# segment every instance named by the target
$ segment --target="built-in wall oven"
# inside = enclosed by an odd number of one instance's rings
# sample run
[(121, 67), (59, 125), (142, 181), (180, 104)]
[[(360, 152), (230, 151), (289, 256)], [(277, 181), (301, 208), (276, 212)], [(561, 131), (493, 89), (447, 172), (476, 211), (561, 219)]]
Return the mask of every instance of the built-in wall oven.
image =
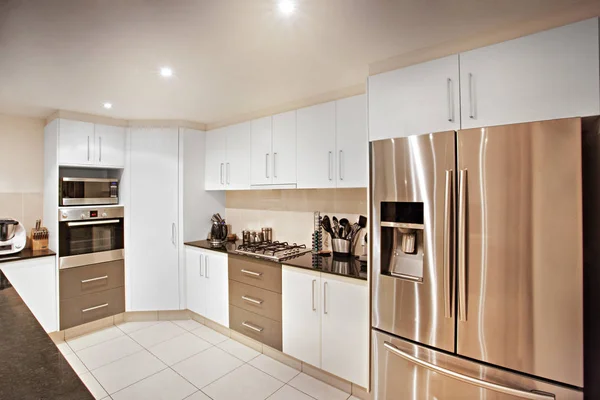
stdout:
[(105, 205), (118, 204), (118, 188), (119, 180), (112, 178), (90, 178), (68, 177), (62, 177), (60, 180), (60, 197), (59, 202), (60, 206), (89, 205)]
[(59, 267), (63, 269), (124, 259), (124, 207), (116, 207), (78, 207), (60, 208), (59, 213)]

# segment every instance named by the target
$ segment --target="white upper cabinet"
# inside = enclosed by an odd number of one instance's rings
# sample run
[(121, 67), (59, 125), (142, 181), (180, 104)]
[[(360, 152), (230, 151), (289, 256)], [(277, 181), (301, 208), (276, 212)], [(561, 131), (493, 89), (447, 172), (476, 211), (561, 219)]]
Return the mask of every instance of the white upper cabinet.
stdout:
[(225, 128), (220, 128), (206, 133), (205, 169), (205, 190), (225, 190), (225, 175), (226, 153), (226, 148), (227, 144), (225, 132)]
[(336, 183), (336, 125), (336, 107), (335, 102), (329, 102), (297, 110), (297, 188), (336, 188)]
[(462, 128), (468, 128), (600, 114), (599, 51), (598, 18), (588, 20), (471, 51), (460, 54)]
[(250, 141), (251, 133), (251, 123), (247, 122), (230, 126), (226, 128), (226, 154), (225, 177), (225, 185), (227, 190), (238, 190), (249, 189), (250, 185), (250, 151), (251, 145)]
[(124, 127), (95, 124), (95, 159), (97, 165), (109, 167), (124, 168), (125, 164), (125, 141), (126, 133)]
[(85, 122), (59, 119), (59, 165), (90, 166), (98, 166), (116, 168), (123, 168), (125, 164), (125, 141), (126, 133), (124, 127), (110, 126)]
[(272, 167), (273, 163), (272, 146), (272, 118), (270, 116), (251, 121), (251, 145), (250, 150), (251, 154), (250, 173), (251, 177), (250, 181), (251, 185), (267, 185), (272, 183), (273, 178)]
[(94, 127), (93, 123), (60, 119), (59, 124), (59, 165), (93, 165), (95, 161), (94, 149), (95, 145)]
[(366, 98), (365, 94), (336, 101), (336, 130), (337, 184), (337, 188), (350, 187), (367, 187), (368, 163), (368, 151)]
[(272, 168), (273, 184), (282, 185), (296, 184), (297, 180), (296, 170), (297, 166), (296, 159), (296, 147), (297, 143), (296, 134), (296, 110), (274, 115), (272, 119)]
[(370, 141), (420, 134), (460, 129), (459, 70), (459, 59), (457, 54), (447, 57), (408, 67), (372, 76), (368, 78), (369, 126), (369, 137)]

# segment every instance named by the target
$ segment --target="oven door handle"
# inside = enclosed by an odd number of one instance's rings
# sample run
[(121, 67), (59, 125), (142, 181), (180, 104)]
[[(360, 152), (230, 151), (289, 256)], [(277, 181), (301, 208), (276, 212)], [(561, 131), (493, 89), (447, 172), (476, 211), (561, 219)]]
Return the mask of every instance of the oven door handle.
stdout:
[(118, 223), (121, 221), (118, 219), (115, 219), (111, 220), (103, 220), (91, 221), (73, 222), (69, 222), (66, 224), (70, 227), (83, 226), (95, 225), (99, 225), (110, 224)]

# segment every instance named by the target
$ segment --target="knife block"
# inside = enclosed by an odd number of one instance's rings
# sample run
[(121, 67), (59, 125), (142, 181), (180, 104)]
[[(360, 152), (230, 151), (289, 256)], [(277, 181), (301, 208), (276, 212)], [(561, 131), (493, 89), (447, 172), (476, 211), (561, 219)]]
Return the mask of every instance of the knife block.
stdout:
[(44, 250), (48, 249), (48, 232), (47, 228), (43, 227), (37, 230), (34, 228), (31, 229), (31, 247), (33, 251), (40, 250)]

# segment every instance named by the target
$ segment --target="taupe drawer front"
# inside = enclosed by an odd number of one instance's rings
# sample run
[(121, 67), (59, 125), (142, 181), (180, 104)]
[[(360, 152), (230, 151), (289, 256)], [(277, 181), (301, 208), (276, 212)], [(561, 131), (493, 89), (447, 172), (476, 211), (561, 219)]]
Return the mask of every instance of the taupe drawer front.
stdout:
[(264, 289), (242, 283), (231, 280), (229, 280), (229, 303), (245, 310), (250, 311), (265, 317), (281, 322), (282, 314), (282, 302), (281, 294)]
[(94, 293), (118, 287), (124, 286), (124, 260), (117, 260), (109, 262), (60, 270), (59, 284), (60, 299), (62, 300), (87, 294)]
[(229, 272), (229, 279), (239, 282), (262, 288), (279, 293), (281, 293), (281, 264), (266, 261), (262, 261), (244, 256), (234, 256), (230, 255), (228, 258)]
[(90, 294), (60, 301), (60, 329), (62, 330), (123, 312), (125, 311), (125, 294), (124, 287), (120, 287), (104, 291)]
[(230, 304), (230, 328), (238, 332), (254, 339), (280, 351), (282, 350), (282, 327), (281, 323), (248, 311), (242, 309)]

